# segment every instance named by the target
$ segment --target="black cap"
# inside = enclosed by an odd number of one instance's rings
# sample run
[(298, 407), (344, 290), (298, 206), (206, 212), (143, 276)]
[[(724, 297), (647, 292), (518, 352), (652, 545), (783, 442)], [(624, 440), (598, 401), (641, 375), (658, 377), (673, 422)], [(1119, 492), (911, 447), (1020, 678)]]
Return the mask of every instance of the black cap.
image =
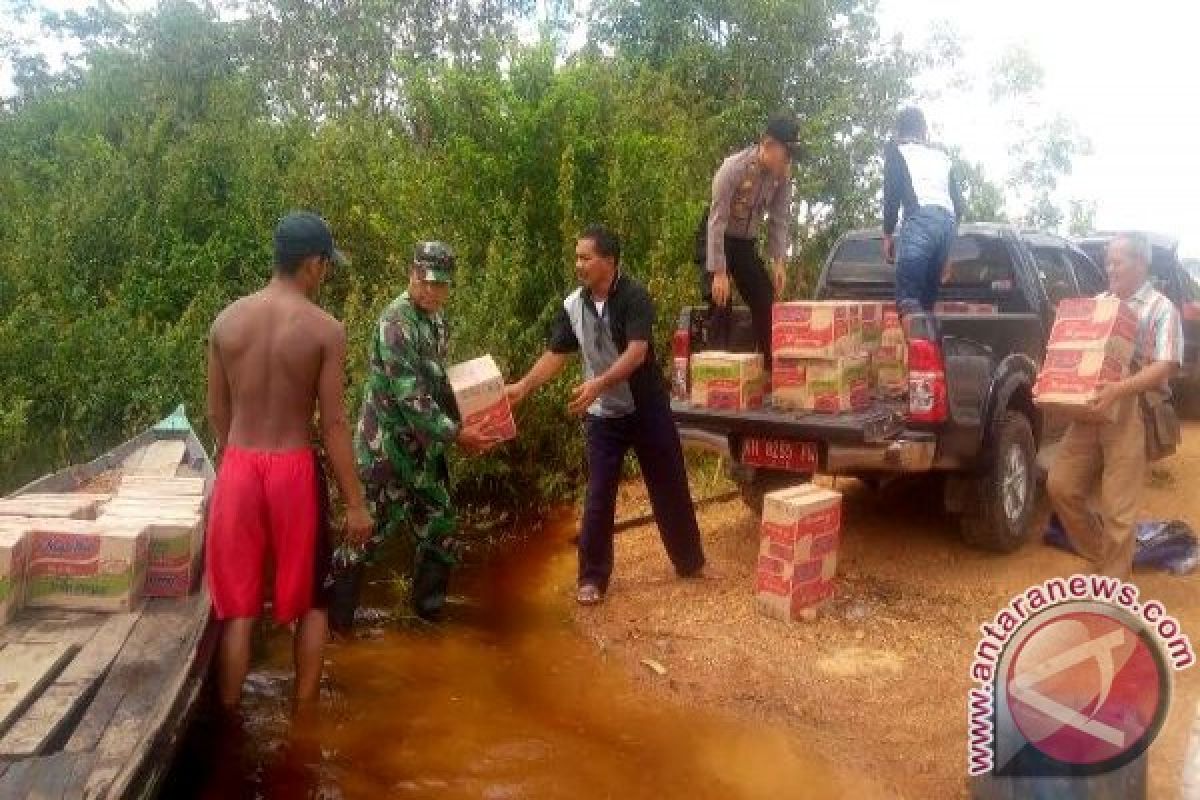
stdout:
[(326, 221), (316, 214), (306, 211), (296, 211), (288, 214), (280, 220), (275, 230), (274, 237), (275, 258), (277, 263), (284, 263), (291, 260), (312, 255), (320, 255), (329, 258), (336, 267), (344, 266), (347, 262), (343, 254), (335, 247), (331, 231)]
[(413, 264), (424, 269), (424, 280), (440, 283), (453, 283), (454, 272), (456, 267), (456, 258), (452, 249), (445, 243), (438, 241), (425, 241), (417, 244), (414, 253)]
[(790, 155), (795, 156), (799, 149), (799, 125), (793, 116), (782, 114), (776, 114), (769, 119), (766, 127), (765, 134), (776, 141), (784, 145)]

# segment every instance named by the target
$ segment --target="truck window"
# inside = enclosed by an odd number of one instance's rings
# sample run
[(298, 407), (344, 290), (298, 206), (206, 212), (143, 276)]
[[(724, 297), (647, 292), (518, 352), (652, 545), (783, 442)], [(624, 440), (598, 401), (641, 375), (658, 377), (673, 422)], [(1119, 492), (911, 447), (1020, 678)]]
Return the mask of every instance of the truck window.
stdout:
[(1032, 248), (1040, 277), (1052, 307), (1056, 309), (1061, 300), (1079, 295), (1070, 262), (1064, 249), (1057, 247), (1039, 246)]
[[(959, 234), (951, 249), (949, 264), (943, 283), (946, 288), (981, 289), (989, 291), (1009, 291), (1015, 287), (1013, 265), (1009, 249), (1003, 239), (996, 235), (979, 233)], [(894, 281), (894, 266), (883, 261), (881, 237), (856, 237), (845, 240), (840, 244), (829, 265), (827, 277), (828, 283), (841, 286), (892, 285)]]
[(1107, 278), (1103, 271), (1093, 260), (1082, 254), (1072, 251), (1067, 252), (1073, 264), (1076, 278), (1081, 295), (1089, 297), (1100, 294), (1107, 290)]

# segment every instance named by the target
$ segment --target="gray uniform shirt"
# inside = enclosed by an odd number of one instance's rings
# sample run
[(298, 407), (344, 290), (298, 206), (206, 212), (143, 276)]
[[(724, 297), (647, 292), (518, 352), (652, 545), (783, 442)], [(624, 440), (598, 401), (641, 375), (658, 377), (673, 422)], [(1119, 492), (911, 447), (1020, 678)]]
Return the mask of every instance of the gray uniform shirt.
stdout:
[(754, 240), (764, 218), (769, 216), (768, 239), (768, 256), (772, 261), (786, 258), (790, 235), (792, 180), (776, 177), (758, 163), (758, 144), (727, 157), (713, 178), (707, 235), (707, 269), (711, 272), (725, 272), (727, 267), (724, 243), (725, 236)]

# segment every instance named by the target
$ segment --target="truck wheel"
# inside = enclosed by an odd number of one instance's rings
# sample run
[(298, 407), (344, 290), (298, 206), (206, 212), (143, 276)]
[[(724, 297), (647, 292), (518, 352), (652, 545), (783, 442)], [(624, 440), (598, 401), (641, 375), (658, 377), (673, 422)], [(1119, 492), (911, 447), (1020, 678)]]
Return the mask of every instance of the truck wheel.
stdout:
[(996, 552), (1007, 553), (1015, 551), (1027, 540), (1036, 500), (1035, 444), (1030, 421), (1023, 414), (1010, 411), (1003, 416), (993, 431), (992, 463), (977, 480), (974, 503), (970, 503), (960, 519), (963, 538), (971, 545)]
[(811, 475), (791, 472), (771, 471), (758, 470), (747, 480), (739, 480), (738, 487), (744, 503), (749, 510), (759, 517), (762, 513), (765, 495), (771, 492), (811, 481)]

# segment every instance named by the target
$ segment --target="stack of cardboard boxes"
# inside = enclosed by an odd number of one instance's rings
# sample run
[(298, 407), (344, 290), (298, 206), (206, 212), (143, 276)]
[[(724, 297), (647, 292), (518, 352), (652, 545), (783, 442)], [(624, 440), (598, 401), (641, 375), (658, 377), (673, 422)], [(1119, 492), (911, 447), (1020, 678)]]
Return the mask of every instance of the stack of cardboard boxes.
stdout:
[[(772, 323), (772, 402), (778, 409), (833, 413), (863, 409), (870, 404), (869, 373), (869, 358), (864, 349), (864, 323), (863, 304), (851, 302), (792, 302), (774, 304)], [(873, 320), (868, 338), (875, 336)]]
[(768, 494), (764, 500), (760, 547), (756, 576), (756, 606), (761, 613), (781, 620), (792, 620), (810, 617), (818, 606), (833, 593), (841, 522), (841, 496), (839, 492), (808, 484)]
[(692, 356), (690, 368), (691, 384), (691, 403), (697, 407), (736, 411), (758, 408), (763, 404), (766, 378), (761, 354), (735, 353), (720, 351), (705, 351)]
[(904, 396), (907, 391), (907, 344), (901, 319), (893, 303), (883, 309), (880, 342), (872, 357), (872, 377), (877, 394), (882, 398), (896, 399)]
[(129, 476), (124, 478), (114, 498), (102, 508), (99, 521), (120, 526), (142, 527), (147, 539), (147, 561), (144, 594), (148, 597), (179, 597), (189, 594), (199, 577), (203, 544), (204, 480), (199, 478), (155, 478)]
[(1118, 298), (1109, 296), (1093, 298), (1071, 298), (1060, 302), (1048, 344), (1046, 357), (1034, 388), (1035, 401), (1039, 406), (1063, 411), (1073, 416), (1085, 411), (1101, 386), (1123, 379), (1127, 375), (1134, 352), (1137, 332), (1137, 319), (1132, 309)]

